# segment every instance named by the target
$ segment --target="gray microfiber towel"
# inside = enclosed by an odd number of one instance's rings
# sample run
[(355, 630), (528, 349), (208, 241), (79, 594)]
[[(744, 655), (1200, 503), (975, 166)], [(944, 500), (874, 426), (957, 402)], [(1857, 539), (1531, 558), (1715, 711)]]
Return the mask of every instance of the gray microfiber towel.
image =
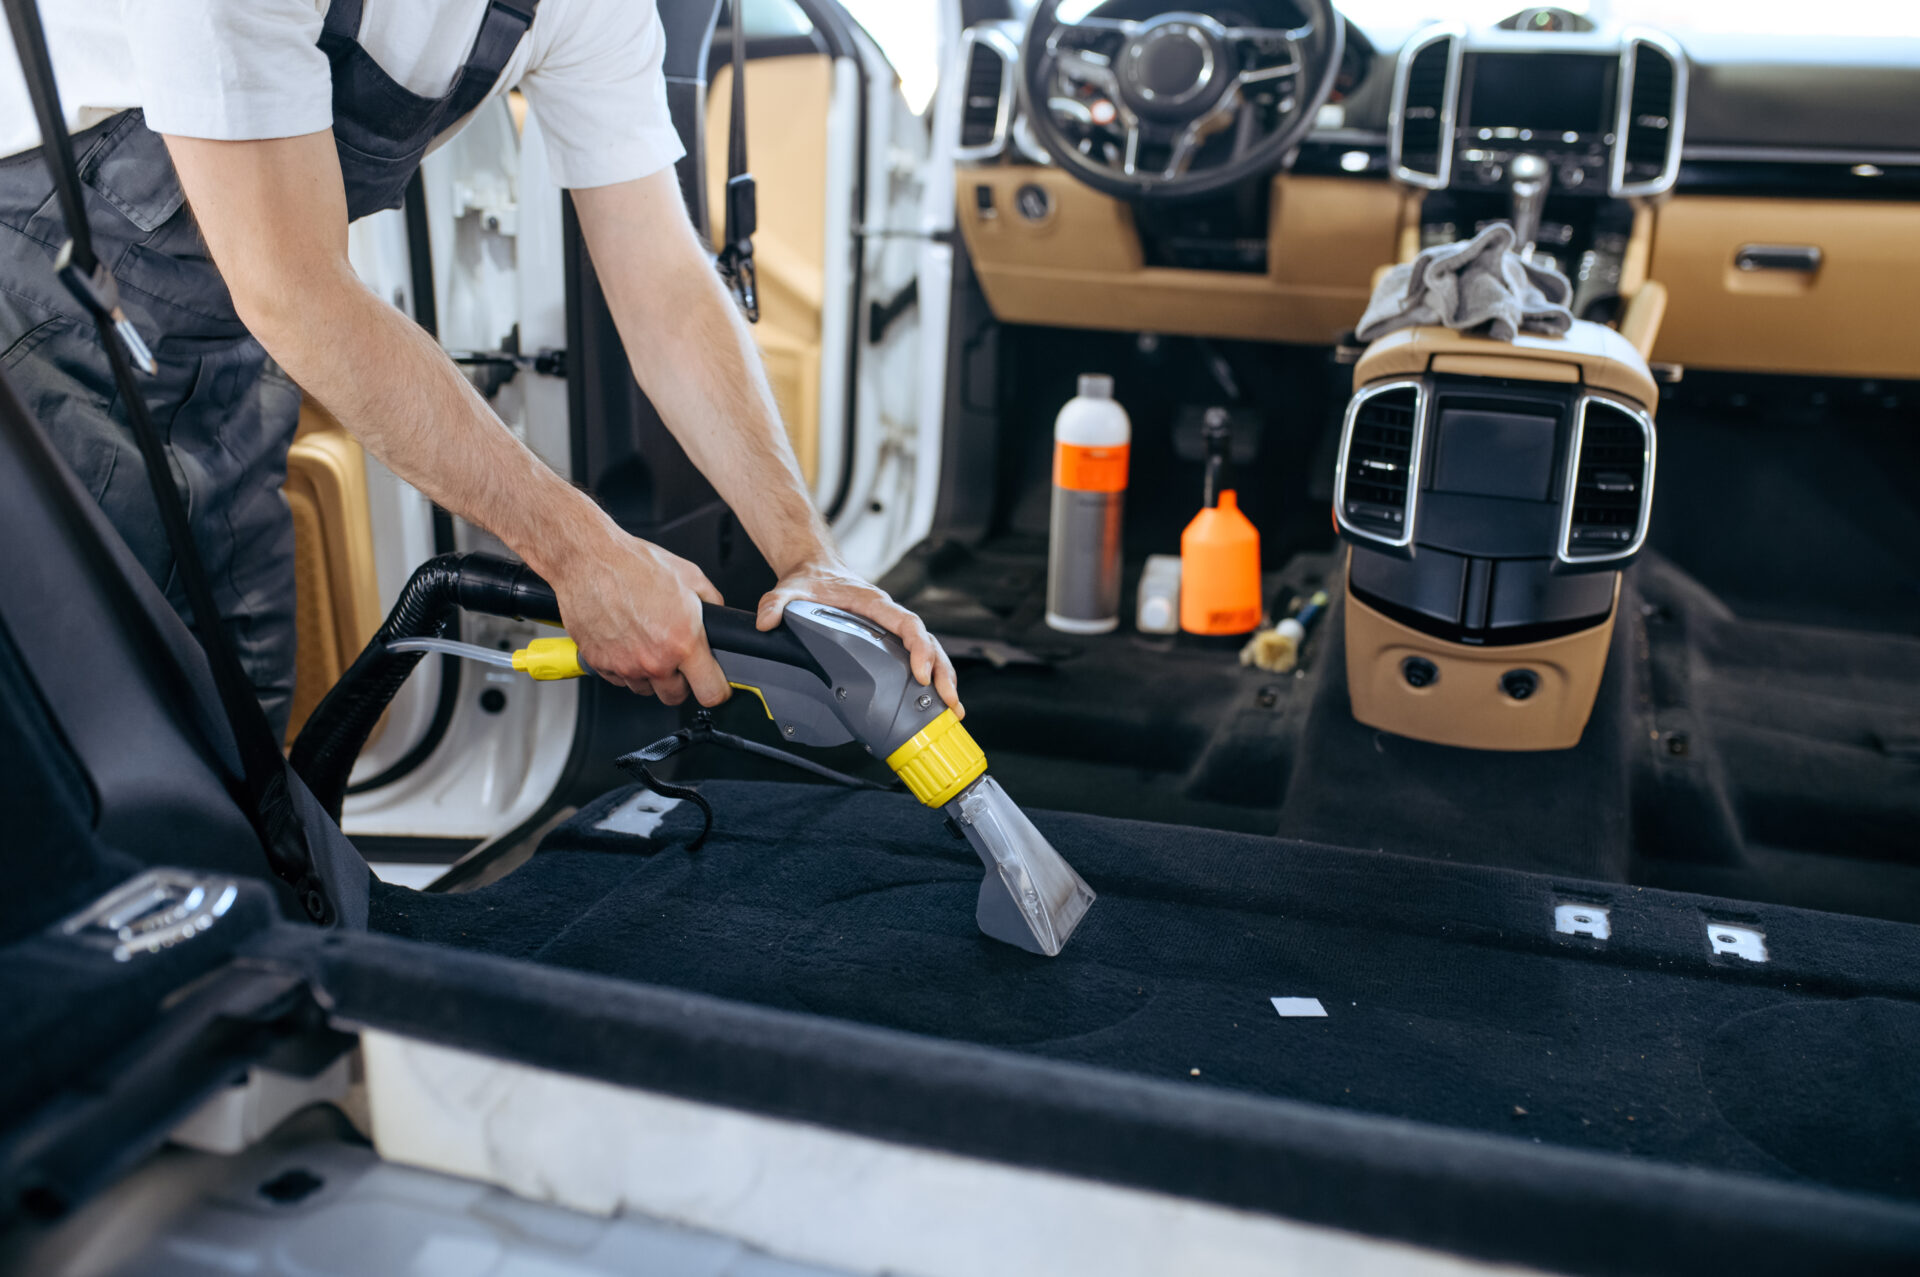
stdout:
[(1570, 281), (1556, 269), (1522, 260), (1514, 251), (1515, 233), (1511, 224), (1503, 221), (1489, 224), (1471, 240), (1427, 249), (1411, 262), (1393, 266), (1378, 284), (1355, 334), (1364, 343), (1403, 328), (1440, 324), (1460, 331), (1485, 327), (1486, 336), (1509, 342), (1521, 331), (1558, 337), (1571, 329)]

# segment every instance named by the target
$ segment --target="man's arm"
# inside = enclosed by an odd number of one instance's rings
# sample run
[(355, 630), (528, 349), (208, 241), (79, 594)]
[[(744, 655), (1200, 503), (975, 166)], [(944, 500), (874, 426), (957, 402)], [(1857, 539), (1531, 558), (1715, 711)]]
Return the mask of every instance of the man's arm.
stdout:
[(612, 680), (677, 705), (691, 689), (702, 704), (718, 704), (730, 695), (725, 678), (706, 645), (699, 602), (722, 600), (696, 566), (623, 532), (594, 503), (555, 474), (513, 436), (433, 339), (362, 285), (348, 261), (346, 201), (331, 130), (292, 138), (235, 142), (167, 136), (166, 142), (195, 217), (244, 322), (286, 372), (396, 473), (451, 512), (489, 529), (555, 587), (567, 627), (593, 669)]
[(573, 201), (600, 280), (636, 376), (677, 440), (726, 501), (781, 579), (759, 607), (759, 626), (772, 629), (789, 600), (805, 598), (845, 608), (879, 622), (906, 643), (917, 679), (934, 684), (944, 701), (960, 710), (953, 671), (945, 654), (917, 617), (850, 570), (836, 551), (802, 480), (751, 333), (690, 222), (673, 172), (670, 168), (643, 179), (573, 191)]

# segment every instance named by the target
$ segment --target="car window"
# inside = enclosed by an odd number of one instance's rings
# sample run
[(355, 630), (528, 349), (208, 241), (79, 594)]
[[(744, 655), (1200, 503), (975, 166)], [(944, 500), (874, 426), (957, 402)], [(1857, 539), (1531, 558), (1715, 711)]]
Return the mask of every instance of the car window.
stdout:
[[(794, 0), (736, 0), (741, 6), (747, 35), (751, 38), (783, 38), (810, 35), (814, 29), (811, 20)], [(732, 0), (721, 16), (721, 26), (727, 25)]]

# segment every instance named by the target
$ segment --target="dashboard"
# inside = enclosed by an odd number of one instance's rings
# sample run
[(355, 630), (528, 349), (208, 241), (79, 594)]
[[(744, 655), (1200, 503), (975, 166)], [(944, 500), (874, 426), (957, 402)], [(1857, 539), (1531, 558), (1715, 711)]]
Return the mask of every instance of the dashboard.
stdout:
[[(1920, 40), (1789, 37), (1689, 30), (1682, 41), (1656, 28), (1599, 29), (1562, 11), (1528, 10), (1492, 28), (1445, 22), (1414, 30), (1361, 30), (1351, 20), (1336, 89), (1285, 171), (1228, 193), (1157, 208), (1108, 197), (1072, 181), (1026, 133), (1014, 85), (1024, 27), (1016, 18), (980, 23), (964, 33), (956, 189), (958, 223), (991, 308), (1003, 321), (1328, 344), (1360, 314), (1380, 267), (1514, 213), (1512, 160), (1522, 154), (1544, 158), (1549, 179), (1538, 250), (1576, 281), (1575, 310), (1605, 320), (1649, 278), (1670, 295), (1654, 358), (1697, 367), (1920, 378), (1920, 350), (1893, 321), (1920, 282), (1920, 59)], [(1127, 12), (1210, 6), (1127, 0)]]

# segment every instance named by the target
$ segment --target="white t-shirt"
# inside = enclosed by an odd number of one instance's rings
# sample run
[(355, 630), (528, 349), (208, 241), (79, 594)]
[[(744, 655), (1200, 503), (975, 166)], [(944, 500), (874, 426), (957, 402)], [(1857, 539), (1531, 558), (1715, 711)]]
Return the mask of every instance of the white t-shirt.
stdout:
[[(39, 0), (68, 128), (78, 131), (128, 107), (143, 107), (147, 125), (158, 132), (216, 140), (251, 140), (305, 135), (332, 125), (330, 67), (317, 44), (330, 0)], [(594, 187), (646, 176), (674, 163), (684, 153), (666, 106), (662, 64), (665, 42), (653, 0), (541, 0), (534, 21), (489, 96), (520, 87), (543, 129), (553, 178), (562, 188)], [(387, 74), (405, 88), (424, 97), (442, 98), (467, 60), (488, 0), (365, 0), (359, 43)], [(37, 146), (40, 138), (9, 34), (0, 23), (0, 157)]]

